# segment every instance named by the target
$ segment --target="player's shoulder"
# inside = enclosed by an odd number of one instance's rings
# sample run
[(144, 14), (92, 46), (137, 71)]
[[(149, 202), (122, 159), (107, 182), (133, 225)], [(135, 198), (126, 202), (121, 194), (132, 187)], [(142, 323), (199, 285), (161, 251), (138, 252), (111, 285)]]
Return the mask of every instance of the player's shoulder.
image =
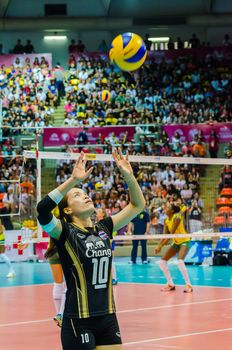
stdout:
[(96, 223), (96, 227), (98, 230), (99, 231), (101, 230), (111, 236), (113, 231), (113, 221), (111, 216), (107, 217), (101, 220)]
[(179, 220), (183, 219), (183, 213), (181, 212), (177, 212), (179, 213), (175, 213), (173, 216), (174, 219), (181, 219)]

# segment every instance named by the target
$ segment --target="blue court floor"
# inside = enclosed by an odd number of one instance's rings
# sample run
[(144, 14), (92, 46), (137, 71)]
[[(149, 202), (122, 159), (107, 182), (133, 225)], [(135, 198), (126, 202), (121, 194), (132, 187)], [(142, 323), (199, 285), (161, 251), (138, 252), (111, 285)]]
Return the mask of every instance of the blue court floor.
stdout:
[[(4, 276), (7, 274), (7, 268), (4, 263), (0, 263), (0, 287), (5, 287), (26, 285), (39, 284), (47, 284), (53, 282), (49, 265), (46, 261), (41, 263), (35, 262), (23, 262), (19, 263), (12, 263), (17, 275), (15, 278), (8, 279)], [(138, 259), (137, 265), (128, 265), (129, 258), (125, 257), (116, 257), (115, 260), (118, 281), (123, 282), (165, 284), (165, 279), (162, 273), (159, 269), (156, 263), (157, 259), (153, 258), (150, 259), (150, 263), (146, 265), (142, 265)], [(228, 287), (232, 287), (232, 266), (205, 266), (189, 265), (187, 266), (192, 284), (198, 286)], [(185, 284), (176, 265), (175, 261), (171, 261), (169, 265), (170, 271), (173, 277), (175, 284), (180, 285)]]

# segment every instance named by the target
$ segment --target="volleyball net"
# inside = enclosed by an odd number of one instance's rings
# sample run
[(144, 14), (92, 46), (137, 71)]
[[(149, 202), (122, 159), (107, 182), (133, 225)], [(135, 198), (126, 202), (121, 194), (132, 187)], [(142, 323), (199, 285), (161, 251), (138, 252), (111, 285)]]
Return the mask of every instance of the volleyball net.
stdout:
[[(230, 250), (232, 233), (232, 159), (218, 159), (150, 156), (138, 155), (130, 155), (129, 159), (131, 163), (136, 177), (146, 200), (146, 211), (149, 215), (149, 230), (144, 234), (135, 235), (132, 228), (132, 234), (128, 235), (128, 227), (119, 230), (114, 238), (116, 245), (127, 247), (134, 240), (146, 239), (149, 245), (155, 245), (161, 238), (170, 238), (171, 235), (162, 235), (165, 217), (165, 207), (172, 203), (179, 206), (184, 220), (186, 230), (192, 241), (201, 240), (211, 240), (216, 247), (220, 239), (227, 240), (226, 247)], [(43, 195), (47, 194), (70, 176), (74, 163), (78, 157), (78, 153), (40, 152), (25, 151), (21, 160), (21, 171), (17, 185), (18, 189), (15, 193), (15, 204), (18, 200), (18, 211), (14, 216), (18, 217), (20, 242), (29, 244), (48, 241), (48, 237), (44, 237), (41, 229), (36, 220), (36, 205)], [(119, 172), (111, 155), (107, 154), (90, 154), (86, 153), (84, 157), (88, 160), (87, 167), (94, 166), (94, 170), (90, 178), (83, 183), (82, 187), (92, 199), (97, 210), (103, 207), (107, 215), (114, 215), (122, 209), (129, 201), (129, 196), (127, 187)], [(30, 175), (30, 169), (34, 169), (34, 180)], [(171, 238), (180, 237), (180, 234), (171, 236)], [(11, 220), (17, 220), (11, 216)], [(32, 188), (28, 183), (32, 183)]]

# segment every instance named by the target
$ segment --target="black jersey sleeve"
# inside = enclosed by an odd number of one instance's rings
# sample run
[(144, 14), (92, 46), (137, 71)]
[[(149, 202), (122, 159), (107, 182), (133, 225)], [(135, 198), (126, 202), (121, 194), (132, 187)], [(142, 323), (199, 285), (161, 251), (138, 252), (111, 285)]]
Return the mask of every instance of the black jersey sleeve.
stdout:
[(104, 228), (109, 237), (112, 239), (113, 233), (113, 221), (111, 217), (110, 216), (108, 217), (103, 219), (98, 222), (98, 225), (103, 228)]
[(52, 219), (53, 216), (51, 212), (56, 206), (56, 203), (47, 195), (38, 203), (37, 208), (38, 216), (38, 220), (41, 225), (45, 225), (49, 223)]

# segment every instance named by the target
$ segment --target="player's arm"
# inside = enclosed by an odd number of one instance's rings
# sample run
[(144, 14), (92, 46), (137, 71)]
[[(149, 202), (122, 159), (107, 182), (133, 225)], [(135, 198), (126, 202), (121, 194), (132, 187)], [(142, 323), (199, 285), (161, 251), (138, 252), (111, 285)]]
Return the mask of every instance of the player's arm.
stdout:
[(132, 235), (134, 226), (132, 222), (131, 221), (128, 225), (127, 235), (128, 233), (128, 235)]
[(118, 230), (126, 225), (144, 209), (145, 205), (145, 200), (143, 194), (137, 181), (133, 174), (133, 171), (128, 159), (128, 151), (125, 157), (123, 157), (120, 147), (117, 152), (115, 148), (112, 155), (115, 161), (128, 186), (130, 198), (130, 203), (121, 211), (112, 217), (114, 228), (114, 230)]
[[(162, 247), (166, 245), (169, 241), (171, 239), (164, 238), (166, 239), (161, 239), (159, 244), (158, 245), (155, 249), (155, 254), (157, 254), (161, 251)], [(163, 234), (165, 234), (165, 235), (170, 233), (168, 228), (166, 224), (166, 222), (164, 225)]]
[(55, 239), (59, 239), (62, 231), (62, 226), (61, 221), (52, 214), (52, 210), (59, 204), (62, 199), (67, 193), (70, 190), (84, 180), (89, 176), (93, 169), (94, 168), (90, 168), (87, 172), (85, 169), (86, 163), (87, 161), (83, 159), (85, 154), (82, 152), (78, 158), (75, 164), (71, 177), (69, 178), (62, 184), (52, 191), (39, 202), (37, 206), (38, 220), (43, 230), (50, 236)]
[(177, 216), (174, 220), (170, 233), (172, 234), (176, 233), (176, 231), (181, 221), (182, 220), (178, 217)]

